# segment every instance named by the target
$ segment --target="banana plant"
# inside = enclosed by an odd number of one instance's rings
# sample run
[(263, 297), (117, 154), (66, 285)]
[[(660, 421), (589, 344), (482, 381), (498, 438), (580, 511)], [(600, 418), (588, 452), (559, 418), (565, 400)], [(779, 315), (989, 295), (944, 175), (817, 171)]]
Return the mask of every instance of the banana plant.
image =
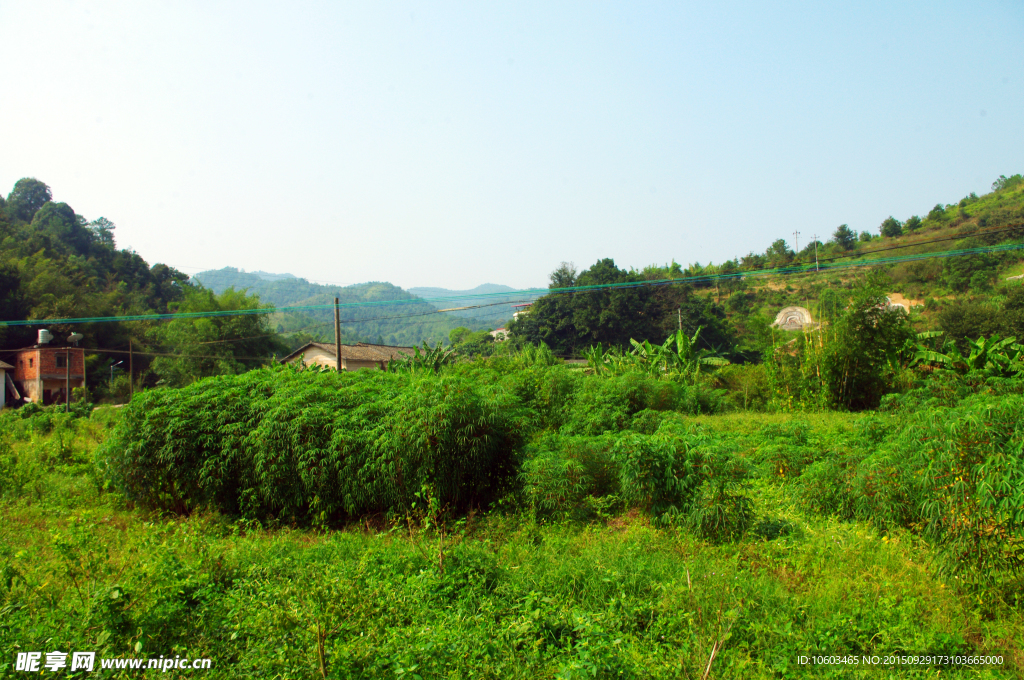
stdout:
[[(949, 343), (941, 349), (949, 349), (944, 352), (929, 348), (919, 343), (918, 350), (914, 355), (914, 364), (923, 363), (937, 364), (961, 374), (965, 374), (971, 371), (983, 371), (991, 375), (1004, 376), (1024, 374), (1024, 346), (1017, 344), (1015, 337), (1000, 338), (997, 334), (989, 338), (979, 338), (975, 340), (968, 340), (968, 351), (966, 355), (961, 353), (954, 343)], [(918, 334), (919, 340), (940, 336), (941, 332)]]
[(688, 336), (680, 330), (670, 335), (662, 345), (653, 345), (647, 341), (641, 342), (631, 339), (634, 350), (630, 353), (639, 366), (652, 375), (674, 374), (681, 375), (691, 375), (696, 382), (702, 367), (726, 365), (730, 362), (709, 349), (698, 349), (698, 341), (703, 327), (698, 327), (692, 336)]
[(422, 354), (419, 347), (415, 347), (413, 355), (404, 359), (391, 361), (387, 365), (388, 371), (400, 372), (404, 371), (413, 372), (426, 371), (439, 372), (443, 366), (454, 364), (459, 356), (455, 348), (444, 348), (440, 342), (435, 347), (431, 348), (428, 343), (424, 340)]
[(584, 357), (587, 359), (587, 365), (595, 375), (599, 375), (612, 372), (613, 366), (611, 361), (610, 352), (606, 353), (600, 345), (594, 345), (583, 352)]

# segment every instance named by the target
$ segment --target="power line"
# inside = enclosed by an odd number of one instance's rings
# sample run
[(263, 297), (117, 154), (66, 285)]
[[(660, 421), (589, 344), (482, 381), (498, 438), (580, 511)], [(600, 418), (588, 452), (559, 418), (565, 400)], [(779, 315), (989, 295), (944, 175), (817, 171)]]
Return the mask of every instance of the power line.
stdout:
[[(342, 320), (341, 324), (351, 324), (383, 320), (418, 317), (446, 312), (474, 309), (512, 303), (520, 301), (493, 303), (449, 309), (436, 310), (411, 314), (377, 317), (366, 319)], [(193, 343), (197, 345), (205, 345), (230, 343), (300, 332), (306, 330), (332, 326), (334, 323), (325, 323), (294, 330), (239, 338)]]
[(168, 353), (154, 352), (148, 352), (132, 350), (96, 349), (82, 348), (84, 352), (90, 353), (115, 354), (145, 356), (161, 357), (184, 358), (219, 359), (219, 360), (228, 359), (240, 360), (261, 361), (273, 359), (275, 357), (269, 356), (264, 356), (258, 357), (230, 355), (231, 356), (215, 355), (199, 355)]
[[(612, 289), (708, 282), (733, 278), (798, 274), (813, 271), (813, 265), (796, 264), (784, 267), (740, 271), (728, 274), (714, 274), (658, 280), (639, 281), (560, 288), (536, 289), (486, 294), (476, 294), (443, 298), (372, 301), (340, 304), (347, 309), (365, 307), (414, 303), (424, 301), (451, 301), (461, 299), (475, 299), (498, 296), (505, 297), (530, 297), (556, 294), (574, 294)], [(1022, 225), (1012, 227), (892, 246), (873, 250), (819, 259), (819, 270), (828, 270), (888, 264), (925, 259), (950, 257), (1022, 249), (1024, 244), (1011, 244), (919, 254), (895, 258), (879, 258), (866, 261), (834, 262), (892, 250), (996, 233), (1019, 230)], [(205, 318), (332, 309), (334, 304), (275, 307), (262, 307), (239, 310), (226, 310), (211, 312), (175, 313), (119, 316), (0, 321), (0, 325), (12, 326), (139, 321), (153, 321), (171, 319)], [(429, 315), (443, 310), (432, 310), (413, 314), (350, 320), (345, 323), (360, 323), (366, 321)], [(515, 303), (519, 301), (506, 299), (500, 302), (461, 308), (466, 309)], [(820, 266), (822, 260), (833, 264)]]

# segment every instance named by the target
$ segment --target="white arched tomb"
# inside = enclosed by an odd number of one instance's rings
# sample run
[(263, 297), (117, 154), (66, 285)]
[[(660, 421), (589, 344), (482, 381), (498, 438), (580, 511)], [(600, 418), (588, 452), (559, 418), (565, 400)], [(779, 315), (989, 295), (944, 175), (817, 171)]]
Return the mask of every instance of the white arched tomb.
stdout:
[(800, 330), (815, 326), (810, 312), (805, 308), (797, 306), (789, 306), (780, 311), (772, 325), (783, 330)]

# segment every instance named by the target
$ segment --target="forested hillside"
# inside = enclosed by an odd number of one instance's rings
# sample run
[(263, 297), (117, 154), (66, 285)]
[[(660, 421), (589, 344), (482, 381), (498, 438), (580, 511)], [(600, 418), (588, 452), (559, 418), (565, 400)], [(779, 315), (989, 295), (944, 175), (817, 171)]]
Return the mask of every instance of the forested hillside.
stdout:
[(371, 282), (347, 286), (323, 285), (292, 277), (273, 280), (263, 273), (246, 273), (230, 267), (198, 273), (193, 279), (217, 293), (232, 287), (258, 296), (262, 302), (278, 307), (306, 306), (322, 308), (274, 314), (272, 322), (279, 332), (293, 333), (287, 340), (294, 348), (307, 341), (333, 339), (333, 310), (326, 307), (337, 297), (342, 305), (342, 331), (346, 341), (360, 341), (394, 345), (417, 345), (425, 341), (430, 343), (447, 342), (450, 331), (460, 326), (470, 326), (475, 330), (492, 328), (488, 321), (471, 316), (457, 318), (435, 313), (439, 308), (398, 287), (386, 282)]
[[(257, 298), (234, 292), (218, 294), (190, 283), (187, 275), (161, 263), (150, 265), (134, 251), (116, 248), (114, 224), (102, 217), (90, 221), (65, 203), (54, 201), (49, 186), (35, 178), (20, 179), (5, 200), (0, 196), (0, 322), (31, 319), (116, 317), (173, 313), (206, 312), (259, 308)], [(270, 334), (266, 314), (188, 320), (158, 321), (111, 321), (71, 324), (47, 324), (59, 342), (73, 330), (84, 335), (88, 374), (115, 376), (107, 381), (89, 381), (101, 397), (112, 389), (125, 397), (130, 389), (125, 371), (130, 347), (132, 351), (137, 385), (184, 384), (205, 375), (241, 372), (266, 362), (286, 348)], [(10, 356), (10, 351), (35, 343), (36, 326), (0, 324), (0, 359)]]
[[(590, 345), (629, 347), (629, 339), (660, 341), (677, 325), (689, 334), (702, 327), (701, 346), (734, 359), (749, 355), (779, 311), (788, 306), (806, 307), (816, 320), (849, 303), (856, 285), (867, 280), (895, 303), (905, 305), (916, 331), (941, 330), (958, 343), (994, 333), (1024, 337), (1019, 288), (1024, 265), (1024, 179), (1020, 174), (997, 179), (991, 193), (981, 196), (971, 194), (954, 203), (938, 205), (902, 221), (890, 216), (882, 221), (876, 234), (866, 231), (857, 234), (846, 225), (836, 227), (827, 242), (808, 240), (797, 253), (781, 238), (764, 251), (719, 264), (650, 266), (640, 270), (622, 270), (608, 258), (581, 272), (566, 264), (551, 274), (551, 293), (534, 304), (530, 313), (509, 326), (520, 338), (534, 342), (542, 341), (564, 353), (578, 355)], [(589, 285), (618, 284), (616, 288), (591, 290)]]

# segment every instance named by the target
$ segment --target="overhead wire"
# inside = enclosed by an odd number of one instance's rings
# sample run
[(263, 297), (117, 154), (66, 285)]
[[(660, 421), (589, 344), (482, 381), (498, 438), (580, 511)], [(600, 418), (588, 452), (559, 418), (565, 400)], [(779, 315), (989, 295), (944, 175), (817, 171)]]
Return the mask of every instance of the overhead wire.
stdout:
[[(901, 262), (1008, 251), (1024, 248), (1024, 244), (1010, 244), (925, 253), (899, 257), (857, 260), (865, 255), (910, 247), (918, 247), (934, 243), (1017, 230), (1022, 226), (981, 231), (971, 234), (940, 238), (820, 259), (817, 263), (802, 263), (780, 267), (690, 276), (657, 280), (647, 280), (555, 288), (537, 288), (497, 293), (487, 293), (441, 298), (421, 298), (343, 303), (336, 306), (348, 310), (374, 306), (397, 305), (424, 302), (450, 302), (461, 299), (476, 299), (499, 296), (505, 298), (499, 302), (463, 307), (458, 310), (519, 303), (523, 301), (508, 298), (532, 298), (547, 295), (576, 294), (601, 290), (670, 285), (707, 283), (737, 278), (792, 275), (866, 266), (876, 266)], [(11, 326), (139, 321), (153, 321), (171, 319), (205, 318), (304, 311), (322, 311), (336, 308), (334, 304), (260, 307), (238, 310), (73, 318), (61, 318), (0, 321), (0, 326)], [(435, 310), (411, 314), (346, 320), (349, 324), (369, 321), (430, 315), (454, 310)], [(841, 263), (834, 260), (850, 260)]]

